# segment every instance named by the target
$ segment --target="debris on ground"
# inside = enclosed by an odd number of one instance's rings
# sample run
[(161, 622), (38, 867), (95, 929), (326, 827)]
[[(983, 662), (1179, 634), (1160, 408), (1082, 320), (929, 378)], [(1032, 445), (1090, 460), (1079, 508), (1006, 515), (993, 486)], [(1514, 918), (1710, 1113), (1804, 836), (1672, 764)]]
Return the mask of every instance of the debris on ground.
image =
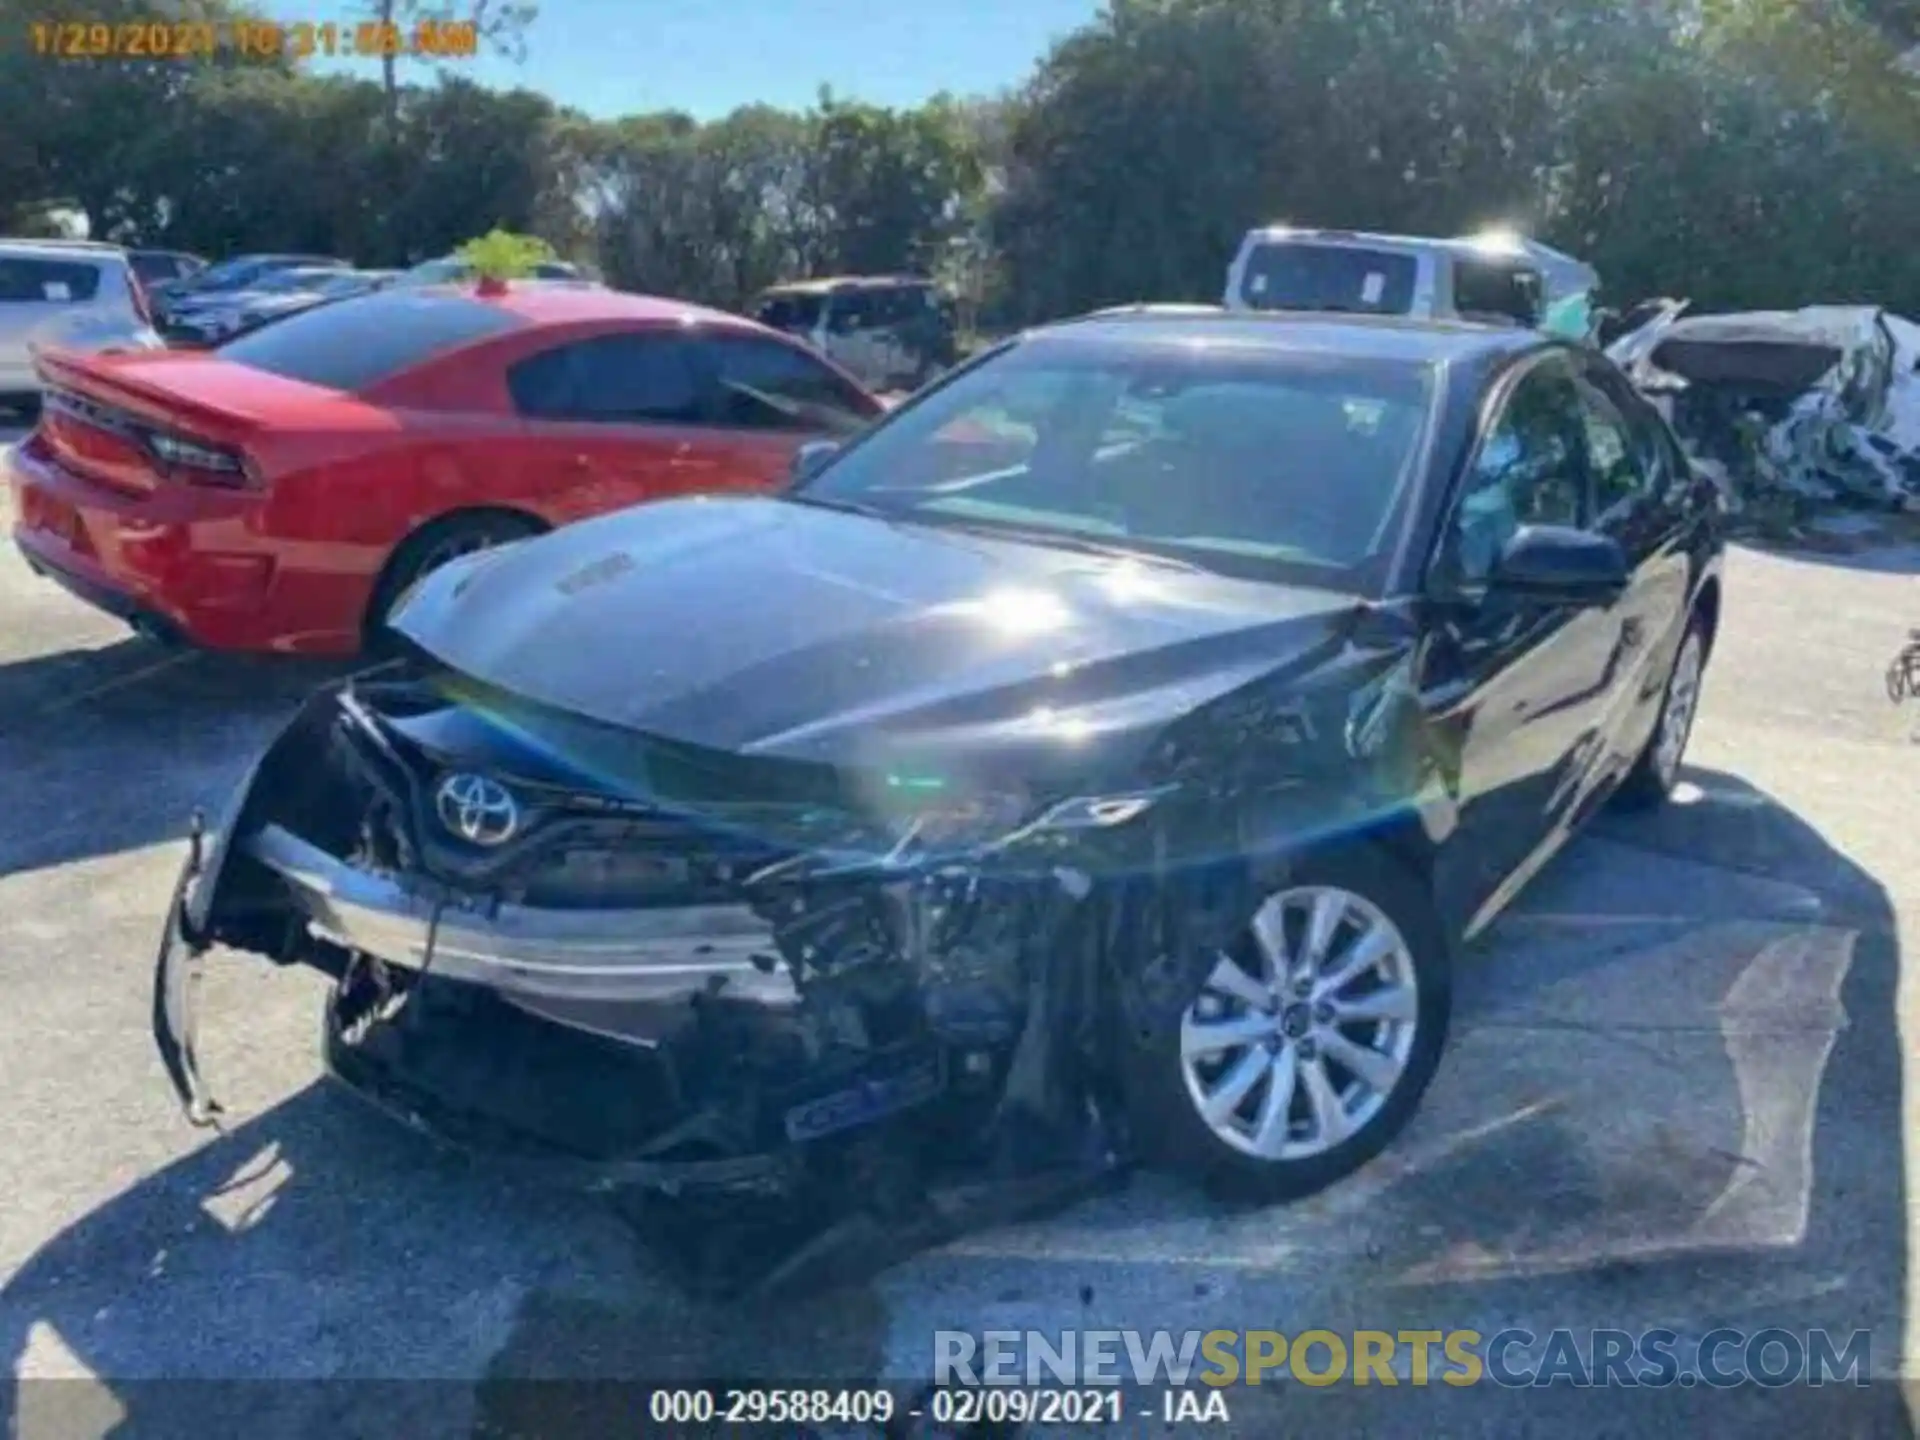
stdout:
[(1797, 310), (1686, 316), (1686, 301), (1665, 301), (1653, 306), (1640, 325), (1611, 342), (1607, 352), (1666, 415), (1694, 462), (1720, 484), (1730, 513), (1757, 527), (1783, 523), (1788, 529), (1837, 507), (1920, 511), (1920, 326), (1872, 306), (1814, 306)]
[(1920, 698), (1920, 628), (1910, 632), (1908, 642), (1895, 657), (1887, 672), (1886, 685), (1890, 700), (1897, 705), (1907, 700)]

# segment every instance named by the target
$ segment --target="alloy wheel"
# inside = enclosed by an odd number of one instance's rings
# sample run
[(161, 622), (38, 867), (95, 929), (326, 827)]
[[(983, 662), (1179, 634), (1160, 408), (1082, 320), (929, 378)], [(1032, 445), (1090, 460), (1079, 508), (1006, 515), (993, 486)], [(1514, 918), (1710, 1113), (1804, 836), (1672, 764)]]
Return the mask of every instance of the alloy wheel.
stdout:
[(457, 529), (436, 542), (423, 553), (418, 564), (416, 575), (423, 576), (459, 558), (494, 546), (502, 542), (503, 537), (483, 528), (476, 527)]
[(1655, 745), (1654, 762), (1660, 783), (1669, 787), (1675, 782), (1696, 714), (1703, 671), (1703, 645), (1698, 630), (1690, 630), (1683, 642), (1670, 678)]
[(1406, 939), (1382, 910), (1363, 896), (1333, 885), (1288, 888), (1266, 898), (1253, 917), (1245, 943), (1221, 955), (1183, 1018), (1180, 1037), (1181, 1064), (1188, 1096), (1206, 1127), (1223, 1143), (1256, 1159), (1295, 1162), (1325, 1153), (1357, 1134), (1380, 1113), (1406, 1073), (1421, 1013), (1417, 973)]

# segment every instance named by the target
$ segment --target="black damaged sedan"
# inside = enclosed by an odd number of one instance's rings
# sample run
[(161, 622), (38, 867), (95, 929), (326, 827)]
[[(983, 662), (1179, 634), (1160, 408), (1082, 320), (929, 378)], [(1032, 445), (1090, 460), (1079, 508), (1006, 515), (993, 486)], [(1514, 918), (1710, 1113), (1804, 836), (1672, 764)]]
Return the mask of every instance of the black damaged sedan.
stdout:
[(265, 753), (215, 834), (193, 846), (167, 926), (156, 983), (155, 1032), (177, 1090), (198, 1116), (212, 1105), (193, 1056), (192, 976), (239, 953), (334, 976), (324, 1032), (328, 1067), (351, 1087), (431, 1132), (615, 1186), (786, 1192), (830, 1179), (865, 1185), (876, 1154), (937, 1166), (1023, 1164), (1093, 1148), (1275, 1199), (1320, 1188), (1377, 1154), (1414, 1111), (1442, 1053), (1457, 955), (1605, 802), (1658, 805), (1675, 784), (1721, 611), (1719, 510), (1660, 419), (1602, 357), (1527, 330), (1333, 317), (1142, 311), (1109, 313), (1030, 332), (959, 369), (836, 450), (808, 446), (784, 494), (669, 499), (456, 560), (423, 579), (394, 620), (404, 662), (316, 694)]

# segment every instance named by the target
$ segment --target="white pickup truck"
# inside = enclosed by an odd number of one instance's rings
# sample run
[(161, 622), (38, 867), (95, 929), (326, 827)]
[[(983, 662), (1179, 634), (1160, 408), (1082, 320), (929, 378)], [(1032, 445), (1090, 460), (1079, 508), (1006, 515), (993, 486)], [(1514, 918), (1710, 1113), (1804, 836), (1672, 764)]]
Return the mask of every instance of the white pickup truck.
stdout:
[(1590, 298), (1600, 280), (1590, 266), (1529, 239), (1501, 232), (1456, 240), (1275, 225), (1248, 230), (1229, 268), (1223, 304), (1229, 309), (1316, 311), (1500, 321), (1584, 335)]

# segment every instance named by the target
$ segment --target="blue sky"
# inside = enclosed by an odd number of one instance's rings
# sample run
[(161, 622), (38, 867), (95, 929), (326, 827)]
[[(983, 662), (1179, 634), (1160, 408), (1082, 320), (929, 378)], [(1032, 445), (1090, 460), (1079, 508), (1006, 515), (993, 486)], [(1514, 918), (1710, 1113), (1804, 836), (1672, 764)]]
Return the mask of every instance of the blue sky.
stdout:
[[(799, 109), (811, 103), (823, 82), (838, 95), (893, 106), (913, 105), (942, 90), (968, 95), (993, 92), (1023, 79), (1052, 42), (1097, 14), (1101, 0), (719, 0), (545, 0), (529, 33), (524, 65), (489, 58), (459, 64), (460, 72), (492, 85), (521, 84), (600, 117), (672, 108), (710, 119), (748, 102)], [(334, 10), (303, 0), (269, 0), (263, 9), (284, 22), (317, 23), (336, 17), (346, 29), (363, 7), (350, 1)], [(334, 61), (332, 68), (374, 76), (378, 62), (357, 58)]]

